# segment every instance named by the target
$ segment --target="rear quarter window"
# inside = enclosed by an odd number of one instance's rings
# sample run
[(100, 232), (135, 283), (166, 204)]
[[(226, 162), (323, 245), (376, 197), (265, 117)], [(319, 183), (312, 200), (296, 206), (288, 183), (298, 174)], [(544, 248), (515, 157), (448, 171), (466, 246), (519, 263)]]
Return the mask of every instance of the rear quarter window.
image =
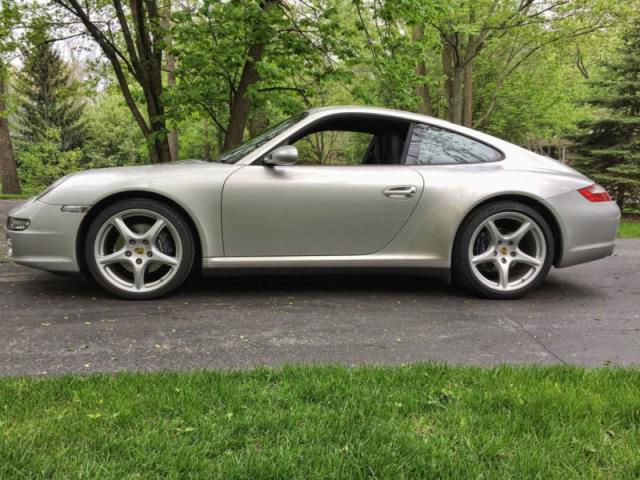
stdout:
[(447, 165), (483, 163), (499, 161), (503, 158), (501, 152), (483, 143), (448, 130), (422, 124), (418, 124), (414, 127), (405, 163), (411, 165)]

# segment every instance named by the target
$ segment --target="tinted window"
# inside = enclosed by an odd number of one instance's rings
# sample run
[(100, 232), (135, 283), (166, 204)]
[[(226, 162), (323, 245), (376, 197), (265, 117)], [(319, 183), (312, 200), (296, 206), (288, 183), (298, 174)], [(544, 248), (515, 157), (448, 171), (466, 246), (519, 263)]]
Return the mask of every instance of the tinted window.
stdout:
[(502, 156), (500, 152), (482, 143), (447, 130), (425, 125), (415, 125), (407, 154), (406, 163), (413, 165), (437, 165), (483, 163), (500, 160)]
[(294, 143), (298, 150), (298, 164), (311, 165), (357, 165), (362, 163), (372, 139), (373, 135), (368, 133), (347, 131), (334, 131), (328, 130), (310, 134), (305, 136)]
[(309, 112), (302, 112), (272, 127), (255, 137), (247, 141), (239, 146), (227, 151), (215, 159), (215, 162), (228, 163), (235, 163), (284, 131), (307, 116)]

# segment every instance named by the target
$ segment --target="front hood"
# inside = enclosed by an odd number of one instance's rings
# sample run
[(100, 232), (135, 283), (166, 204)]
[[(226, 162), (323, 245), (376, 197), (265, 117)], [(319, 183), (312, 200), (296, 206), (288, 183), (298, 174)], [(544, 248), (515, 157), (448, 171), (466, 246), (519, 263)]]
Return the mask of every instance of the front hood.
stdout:
[(98, 168), (86, 170), (72, 174), (75, 177), (79, 176), (90, 177), (97, 175), (153, 175), (166, 173), (170, 173), (182, 170), (186, 168), (189, 169), (199, 168), (207, 166), (224, 166), (224, 164), (218, 163), (211, 163), (200, 160), (184, 160), (178, 161), (154, 164), (127, 166)]
[(150, 165), (93, 169), (80, 172), (71, 175), (59, 186), (40, 198), (43, 202), (55, 205), (74, 204), (91, 206), (107, 196), (122, 192), (131, 191), (151, 192), (163, 195), (167, 192), (172, 192), (190, 189), (204, 184), (213, 186), (218, 182), (223, 182), (230, 173), (241, 166), (192, 160)]

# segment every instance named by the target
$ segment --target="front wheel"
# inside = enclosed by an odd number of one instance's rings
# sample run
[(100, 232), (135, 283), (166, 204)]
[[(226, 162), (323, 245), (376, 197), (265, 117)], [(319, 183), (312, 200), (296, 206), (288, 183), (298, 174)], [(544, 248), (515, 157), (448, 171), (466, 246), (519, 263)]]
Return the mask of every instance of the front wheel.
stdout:
[(190, 273), (194, 260), (194, 241), (192, 232), (180, 214), (166, 204), (150, 199), (130, 199), (117, 202), (107, 207), (97, 215), (89, 228), (85, 243), (85, 256), (88, 268), (93, 278), (105, 289), (118, 296), (130, 299), (151, 299), (166, 295), (180, 286)]
[(510, 299), (519, 298), (538, 286), (545, 278), (551, 266), (554, 252), (554, 240), (549, 225), (537, 211), (526, 205), (517, 202), (501, 201), (481, 207), (470, 215), (463, 223), (454, 246), (453, 257), (453, 275), (455, 280), (464, 287), (483, 297), (497, 299)]

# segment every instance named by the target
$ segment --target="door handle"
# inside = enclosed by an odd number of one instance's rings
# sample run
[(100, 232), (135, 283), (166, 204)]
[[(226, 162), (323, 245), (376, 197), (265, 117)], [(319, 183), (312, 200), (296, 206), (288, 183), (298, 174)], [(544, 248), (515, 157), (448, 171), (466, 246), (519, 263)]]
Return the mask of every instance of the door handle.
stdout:
[(412, 185), (405, 186), (394, 186), (383, 189), (383, 194), (388, 197), (394, 199), (402, 199), (411, 198), (415, 196), (417, 192), (417, 187)]

